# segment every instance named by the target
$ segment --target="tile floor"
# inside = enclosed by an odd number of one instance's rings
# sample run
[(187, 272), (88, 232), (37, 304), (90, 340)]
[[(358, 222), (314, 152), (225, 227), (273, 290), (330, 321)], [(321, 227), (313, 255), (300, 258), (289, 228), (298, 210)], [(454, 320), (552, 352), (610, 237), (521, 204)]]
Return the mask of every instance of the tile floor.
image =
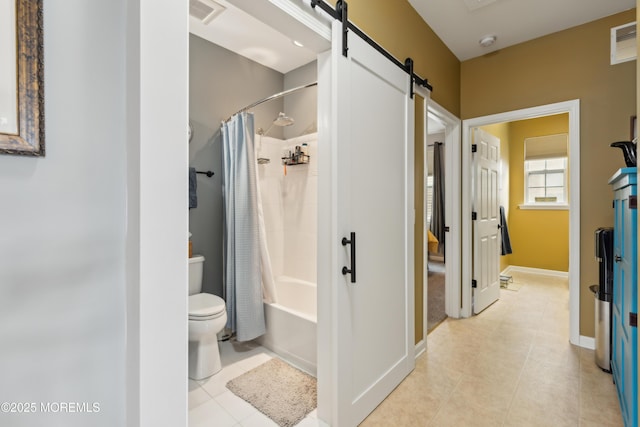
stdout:
[[(501, 290), (501, 299), (479, 315), (469, 319), (447, 319), (428, 336), (428, 350), (416, 360), (416, 368), (361, 425), (365, 427), (436, 426), (599, 426), (623, 426), (611, 374), (604, 373), (595, 365), (593, 351), (569, 345), (568, 288), (566, 279), (514, 272), (514, 280), (524, 285), (517, 291)], [(220, 347), (224, 369), (214, 377), (200, 382), (189, 381), (189, 426), (244, 427), (277, 425), (225, 388), (226, 382), (275, 356), (271, 352), (257, 345), (226, 342)], [(297, 426), (326, 426), (314, 411)]]
[[(199, 381), (189, 380), (189, 394), (188, 398), (189, 418), (189, 427), (277, 427), (279, 426), (242, 399), (238, 397), (226, 388), (226, 383), (244, 373), (277, 356), (265, 348), (251, 342), (247, 343), (238, 343), (234, 341), (220, 342), (221, 357), (223, 368), (219, 373), (205, 380)], [(296, 426), (303, 427), (327, 427), (325, 423), (317, 419), (316, 410), (314, 410)]]
[(428, 336), (427, 351), (416, 360), (416, 368), (361, 425), (365, 427), (384, 426), (603, 426), (623, 426), (612, 376), (603, 372), (594, 364), (594, 352), (569, 344), (568, 284), (566, 279), (523, 273), (513, 273), (514, 280), (524, 285), (517, 291), (501, 290), (501, 299), (477, 316), (465, 320), (447, 319)]

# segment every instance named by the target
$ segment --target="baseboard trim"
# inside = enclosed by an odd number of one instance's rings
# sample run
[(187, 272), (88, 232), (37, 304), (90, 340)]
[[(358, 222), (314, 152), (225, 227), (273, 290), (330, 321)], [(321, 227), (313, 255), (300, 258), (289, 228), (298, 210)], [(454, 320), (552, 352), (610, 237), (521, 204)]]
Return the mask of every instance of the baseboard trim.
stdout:
[(415, 358), (419, 357), (420, 355), (426, 351), (426, 341), (424, 340), (422, 340), (416, 344), (415, 347)]
[(595, 350), (595, 338), (591, 337), (584, 336), (580, 336), (579, 346), (587, 349), (594, 350)]
[(535, 274), (546, 275), (555, 277), (568, 278), (568, 272), (552, 270), (542, 269), (529, 267), (517, 266), (509, 266), (501, 272), (501, 275), (509, 275), (509, 273), (516, 272), (532, 273)]

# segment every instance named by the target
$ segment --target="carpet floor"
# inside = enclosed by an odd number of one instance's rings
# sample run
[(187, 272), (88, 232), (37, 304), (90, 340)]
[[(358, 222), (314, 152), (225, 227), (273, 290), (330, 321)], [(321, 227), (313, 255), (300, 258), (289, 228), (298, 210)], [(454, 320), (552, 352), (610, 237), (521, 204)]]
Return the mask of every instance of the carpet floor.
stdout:
[(429, 261), (428, 283), (427, 294), (428, 303), (427, 308), (427, 333), (431, 332), (434, 329), (443, 321), (447, 318), (445, 311), (445, 268), (444, 263), (435, 261)]

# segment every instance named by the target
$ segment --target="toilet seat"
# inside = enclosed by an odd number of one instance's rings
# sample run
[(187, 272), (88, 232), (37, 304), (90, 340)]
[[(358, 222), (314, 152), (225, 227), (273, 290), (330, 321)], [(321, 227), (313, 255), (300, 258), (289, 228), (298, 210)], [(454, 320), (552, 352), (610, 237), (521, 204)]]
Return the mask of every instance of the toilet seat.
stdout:
[(200, 294), (190, 295), (188, 299), (189, 310), (188, 314), (189, 316), (189, 320), (204, 320), (213, 319), (221, 316), (226, 313), (224, 300), (215, 295), (207, 293), (198, 293)]

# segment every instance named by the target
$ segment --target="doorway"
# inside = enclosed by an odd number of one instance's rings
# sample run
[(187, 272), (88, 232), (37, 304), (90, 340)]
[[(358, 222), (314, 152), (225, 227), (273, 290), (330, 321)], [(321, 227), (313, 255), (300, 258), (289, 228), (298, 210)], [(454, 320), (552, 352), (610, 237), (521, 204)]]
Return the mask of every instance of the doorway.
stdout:
[[(579, 246), (580, 212), (579, 198), (580, 190), (580, 153), (579, 100), (569, 101), (535, 107), (471, 119), (463, 121), (462, 148), (462, 198), (461, 209), (463, 221), (462, 226), (462, 303), (461, 316), (466, 317), (471, 316), (472, 308), (472, 289), (471, 285), (472, 265), (472, 254), (471, 185), (472, 181), (471, 172), (471, 137), (473, 129), (489, 125), (567, 113), (569, 122), (569, 162), (571, 166), (568, 176), (569, 183), (568, 202), (570, 207), (569, 220), (569, 278), (570, 340), (572, 344), (580, 345), (583, 340), (579, 334), (579, 309), (580, 305), (579, 294), (580, 273), (579, 268)], [(588, 342), (582, 344), (588, 347)]]
[(425, 207), (425, 291), (427, 301), (425, 314), (427, 334), (434, 330), (447, 316), (447, 253), (452, 254), (452, 248), (447, 247), (447, 234), (451, 227), (451, 217), (447, 209), (447, 199), (450, 203), (452, 184), (446, 179), (452, 176), (447, 167), (447, 135), (451, 134), (452, 129), (448, 122), (434, 111), (434, 102), (431, 107), (427, 109), (425, 168), (424, 189)]
[(426, 263), (427, 277), (426, 281), (427, 307), (427, 334), (433, 331), (440, 323), (446, 319), (446, 272), (445, 265), (446, 261), (445, 232), (445, 208), (444, 204), (447, 187), (445, 181), (445, 149), (444, 145), (446, 128), (444, 123), (432, 114), (427, 113), (428, 125), (426, 153), (426, 161), (424, 191), (426, 209)]
[[(324, 351), (318, 352), (318, 376), (319, 416), (326, 420), (361, 420), (413, 367), (413, 268), (412, 211), (413, 193), (412, 144), (403, 149), (387, 144), (391, 140), (413, 141), (412, 101), (409, 95), (410, 81), (404, 68), (398, 68), (358, 38), (349, 39), (349, 56), (345, 59), (339, 53), (338, 26), (334, 23), (333, 49), (319, 56), (318, 85), (326, 89), (318, 93), (318, 163), (322, 169), (318, 174), (318, 224), (317, 251), (318, 265), (324, 263), (329, 268), (318, 268), (318, 347)], [(378, 195), (366, 190), (373, 184), (380, 192), (395, 197), (382, 204)], [(342, 139), (356, 131), (363, 136), (354, 142)], [(373, 122), (384, 122), (383, 132), (369, 124), (373, 117), (378, 118)], [(360, 337), (376, 337), (376, 339), (350, 339), (345, 335), (353, 331)], [(333, 379), (338, 369), (343, 370), (340, 387)], [(336, 295), (348, 294), (354, 306), (343, 305), (344, 298)], [(384, 353), (376, 347), (379, 339), (387, 343)], [(358, 271), (356, 283), (356, 233), (358, 237)], [(360, 78), (352, 82), (346, 79), (353, 74), (358, 71)], [(355, 328), (343, 327), (347, 321), (353, 322)], [(262, 19), (258, 11), (252, 9), (255, 18)], [(367, 141), (367, 146), (357, 146), (356, 142)], [(363, 61), (370, 65), (364, 68), (358, 68)], [(392, 217), (391, 226), (382, 220)], [(394, 291), (389, 293), (389, 284), (395, 284)], [(379, 173), (385, 170), (395, 171), (391, 174)], [(344, 90), (336, 90), (338, 85), (345, 86)], [(357, 314), (349, 317), (348, 309)]]
[(427, 341), (429, 310), (429, 297), (428, 293), (429, 279), (428, 265), (429, 261), (428, 235), (427, 230), (429, 229), (427, 184), (429, 167), (428, 162), (428, 156), (429, 134), (438, 133), (444, 148), (444, 179), (445, 187), (453, 190), (445, 191), (444, 204), (445, 217), (444, 224), (448, 230), (445, 234), (443, 259), (447, 263), (443, 263), (444, 287), (444, 309), (447, 317), (460, 318), (460, 297), (461, 293), (460, 280), (460, 238), (461, 232), (459, 192), (453, 189), (460, 188), (460, 119), (455, 116), (430, 98), (428, 92), (422, 88), (416, 86), (416, 93), (419, 97), (417, 102), (422, 102), (422, 111), (420, 115), (425, 131), (421, 132), (422, 144), (422, 156), (423, 172), (420, 178), (423, 182), (421, 211), (422, 221), (421, 235), (422, 241), (420, 259), (416, 260), (416, 265), (422, 270), (422, 298), (418, 299), (419, 289), (416, 295), (418, 301), (421, 301), (423, 314), (422, 323), (422, 335), (417, 338), (416, 355), (424, 351)]

